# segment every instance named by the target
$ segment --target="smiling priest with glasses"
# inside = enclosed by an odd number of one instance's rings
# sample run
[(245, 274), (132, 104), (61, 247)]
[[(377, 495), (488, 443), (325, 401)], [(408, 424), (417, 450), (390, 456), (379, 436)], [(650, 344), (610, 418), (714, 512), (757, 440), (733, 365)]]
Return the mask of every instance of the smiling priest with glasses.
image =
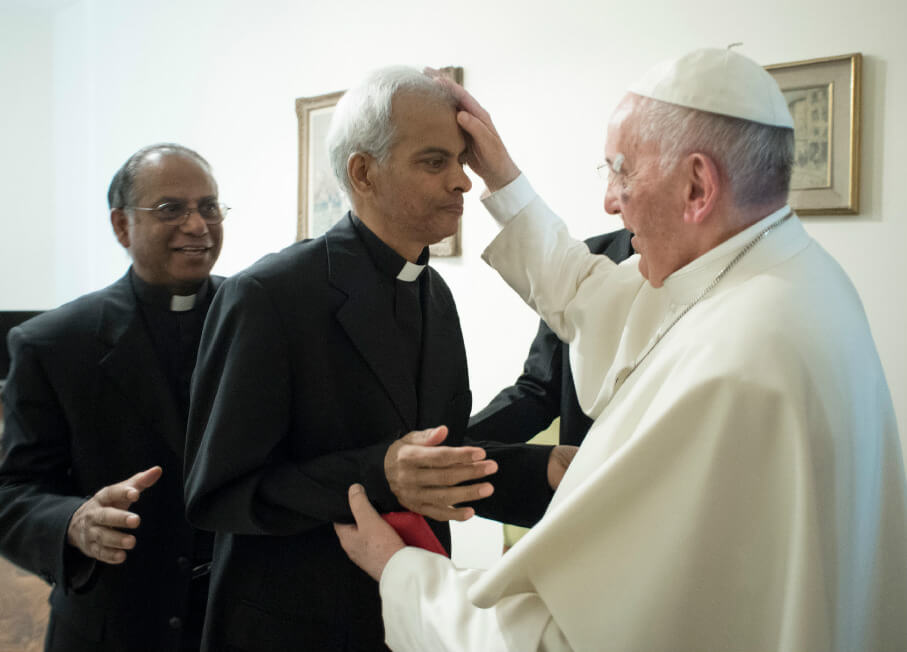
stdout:
[(194, 529), (186, 522), (182, 486), (182, 465), (190, 379), (207, 310), (221, 278), (209, 276), (222, 245), (222, 223), (229, 208), (220, 202), (209, 164), (198, 153), (177, 144), (157, 144), (139, 150), (116, 172), (109, 189), (110, 220), (117, 239), (133, 259), (131, 269), (114, 284), (28, 321), (10, 332), (11, 371), (3, 393), (5, 431), (0, 469), (0, 554), (53, 585), (47, 651), (198, 650), (206, 606), (213, 535)]

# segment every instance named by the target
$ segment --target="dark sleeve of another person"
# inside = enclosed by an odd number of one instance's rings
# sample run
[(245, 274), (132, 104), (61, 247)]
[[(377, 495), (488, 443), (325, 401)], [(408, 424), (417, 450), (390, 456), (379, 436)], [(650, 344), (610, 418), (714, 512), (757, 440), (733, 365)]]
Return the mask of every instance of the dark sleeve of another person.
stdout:
[[(478, 514), (484, 517), (530, 527), (541, 518), (553, 493), (547, 482), (547, 464), (552, 446), (541, 446), (522, 443), (549, 427), (555, 418), (562, 417), (560, 443), (579, 445), (592, 422), (579, 408), (569, 368), (568, 348), (541, 320), (524, 365), (523, 372), (514, 384), (501, 390), (486, 407), (470, 419), (467, 438), (485, 448), (489, 457), (499, 463), (499, 471), (491, 480), (495, 487), (493, 496), (473, 504)], [(590, 238), (586, 242), (592, 253), (604, 254), (617, 263), (632, 255), (631, 235), (626, 229)]]

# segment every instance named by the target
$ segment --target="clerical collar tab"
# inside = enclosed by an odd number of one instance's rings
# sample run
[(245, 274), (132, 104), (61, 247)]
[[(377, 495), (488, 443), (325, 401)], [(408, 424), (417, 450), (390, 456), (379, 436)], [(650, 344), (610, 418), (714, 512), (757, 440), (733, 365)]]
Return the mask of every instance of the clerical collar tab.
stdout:
[(426, 266), (423, 264), (417, 264), (407, 261), (406, 261), (403, 267), (396, 277), (399, 280), (410, 282), (417, 280), (419, 276)]
[(183, 312), (191, 310), (194, 306), (198, 295), (195, 294), (190, 295), (171, 295), (170, 310), (173, 312)]

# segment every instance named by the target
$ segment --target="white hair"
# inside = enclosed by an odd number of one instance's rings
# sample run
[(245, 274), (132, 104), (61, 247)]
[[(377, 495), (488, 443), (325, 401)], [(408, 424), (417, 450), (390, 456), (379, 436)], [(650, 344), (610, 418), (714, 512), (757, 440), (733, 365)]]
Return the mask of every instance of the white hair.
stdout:
[(700, 152), (709, 156), (716, 164), (720, 173), (729, 180), (735, 203), (741, 207), (757, 205), (787, 196), (792, 172), (794, 147), (793, 130), (693, 109), (636, 95), (635, 111), (637, 118), (636, 137), (642, 142), (655, 142), (659, 145), (661, 170), (668, 170), (690, 153)]
[(415, 69), (404, 66), (393, 66), (376, 70), (342, 96), (334, 111), (327, 137), (327, 144), (330, 164), (341, 187), (352, 200), (352, 188), (348, 177), (347, 164), (350, 157), (357, 153), (368, 153), (380, 162), (386, 159), (393, 144), (395, 129), (391, 114), (393, 97), (400, 91), (417, 93), (451, 106), (456, 107), (456, 100), (448, 89)]

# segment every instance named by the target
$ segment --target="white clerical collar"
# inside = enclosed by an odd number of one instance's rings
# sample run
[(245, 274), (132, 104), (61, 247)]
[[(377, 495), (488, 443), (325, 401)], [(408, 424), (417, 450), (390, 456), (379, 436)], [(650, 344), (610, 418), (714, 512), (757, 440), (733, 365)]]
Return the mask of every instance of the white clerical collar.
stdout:
[(198, 295), (196, 294), (190, 295), (171, 295), (170, 310), (173, 312), (183, 312), (191, 310), (194, 306)]
[(403, 267), (397, 275), (396, 278), (403, 281), (410, 282), (416, 281), (426, 265), (422, 264), (418, 264), (406, 261)]

